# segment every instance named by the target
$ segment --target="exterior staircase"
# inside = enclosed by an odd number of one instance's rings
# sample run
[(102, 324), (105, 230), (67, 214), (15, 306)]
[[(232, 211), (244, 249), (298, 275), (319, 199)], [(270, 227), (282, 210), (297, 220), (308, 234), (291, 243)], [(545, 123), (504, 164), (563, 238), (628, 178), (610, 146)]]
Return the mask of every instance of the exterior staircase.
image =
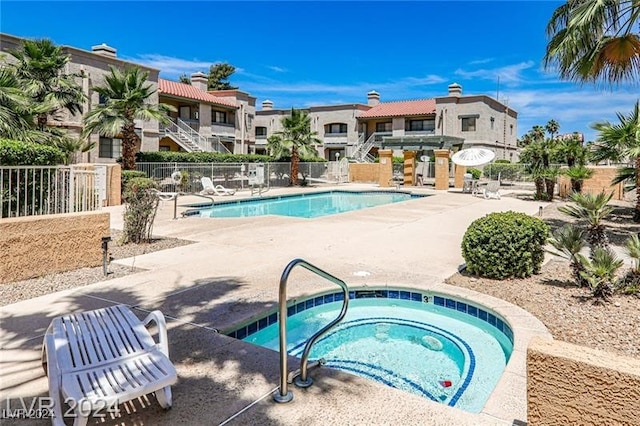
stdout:
[(369, 152), (375, 143), (375, 138), (376, 134), (374, 133), (365, 141), (364, 137), (366, 133), (362, 133), (359, 138), (354, 148), (354, 151), (352, 157), (359, 163), (373, 163), (375, 159)]
[(160, 128), (161, 133), (169, 137), (187, 152), (212, 152), (231, 153), (222, 143), (213, 143), (199, 133), (185, 122), (177, 117), (176, 122), (172, 122), (165, 126), (161, 125)]

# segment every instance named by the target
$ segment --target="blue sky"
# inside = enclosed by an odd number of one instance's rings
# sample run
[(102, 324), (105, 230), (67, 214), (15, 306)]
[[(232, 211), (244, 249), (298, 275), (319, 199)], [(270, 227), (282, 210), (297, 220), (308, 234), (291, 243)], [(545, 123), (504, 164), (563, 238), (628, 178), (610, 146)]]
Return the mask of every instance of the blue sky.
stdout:
[(271, 99), (277, 108), (344, 103), (366, 103), (366, 93), (371, 90), (379, 91), (382, 101), (429, 98), (446, 94), (448, 84), (456, 82), (463, 86), (463, 94), (484, 94), (497, 97), (519, 112), (519, 135), (525, 134), (534, 124), (544, 124), (552, 118), (560, 122), (561, 132), (583, 132), (589, 141), (597, 136), (588, 126), (598, 120), (616, 121), (615, 112), (629, 113), (639, 96), (638, 87), (624, 87), (608, 90), (562, 82), (555, 73), (544, 70), (541, 64), (546, 44), (545, 27), (551, 14), (562, 2), (550, 1), (508, 1), (314, 2), (228, 1), (60, 2), (4, 1), (0, 5), (0, 31), (24, 37), (47, 37), (58, 43), (89, 50), (93, 44), (106, 43), (118, 49), (118, 57), (159, 68), (163, 78), (176, 79), (181, 74), (207, 70), (211, 63), (226, 62), (238, 67), (230, 82), (257, 97), (258, 108), (263, 100)]

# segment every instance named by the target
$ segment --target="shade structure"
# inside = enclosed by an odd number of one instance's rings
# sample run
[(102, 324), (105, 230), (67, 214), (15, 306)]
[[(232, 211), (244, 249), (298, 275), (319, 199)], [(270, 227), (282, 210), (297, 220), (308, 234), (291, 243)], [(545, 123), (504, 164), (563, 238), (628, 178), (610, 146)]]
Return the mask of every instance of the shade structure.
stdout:
[(450, 158), (455, 164), (463, 166), (479, 166), (488, 163), (493, 160), (495, 156), (494, 152), (488, 149), (480, 148), (468, 148), (457, 152)]

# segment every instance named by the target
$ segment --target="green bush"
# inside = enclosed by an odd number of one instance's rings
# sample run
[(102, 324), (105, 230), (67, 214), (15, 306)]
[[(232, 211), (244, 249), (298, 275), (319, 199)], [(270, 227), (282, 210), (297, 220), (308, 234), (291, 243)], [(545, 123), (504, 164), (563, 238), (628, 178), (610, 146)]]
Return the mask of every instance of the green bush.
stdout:
[(494, 161), (494, 164), (511, 164), (511, 161), (504, 159), (498, 159)]
[(480, 178), (482, 174), (482, 170), (474, 168), (468, 168), (466, 171), (472, 175), (473, 179), (478, 179)]
[(488, 179), (493, 180), (498, 180), (498, 176), (500, 175), (500, 179), (506, 181), (513, 181), (517, 180), (523, 170), (522, 165), (516, 164), (511, 164), (494, 162), (484, 167), (483, 173)]
[(521, 213), (511, 211), (490, 214), (476, 220), (468, 228), (463, 238), (462, 245), (462, 255), (465, 260), (467, 269), (470, 273), (490, 278), (501, 279), (512, 277), (526, 277), (539, 272), (544, 258), (544, 246), (549, 235), (549, 226), (540, 219)]
[(273, 162), (274, 160), (271, 156), (251, 154), (226, 154), (211, 152), (194, 152), (190, 153), (184, 152), (160, 151), (156, 152), (140, 152), (136, 154), (136, 162), (168, 162), (191, 163), (248, 163)]
[(124, 214), (123, 244), (131, 242), (136, 243), (148, 242), (151, 240), (153, 223), (157, 209), (159, 198), (151, 189), (157, 189), (157, 183), (151, 179), (144, 177), (134, 177), (129, 180), (124, 191), (123, 199), (126, 203)]
[(125, 170), (124, 169), (121, 173), (121, 193), (124, 194), (125, 190), (131, 179), (136, 178), (144, 178), (146, 177), (146, 173), (141, 171)]
[(38, 166), (63, 164), (65, 157), (64, 153), (56, 147), (30, 142), (25, 142), (6, 139), (0, 139), (0, 165), (7, 166), (38, 165)]

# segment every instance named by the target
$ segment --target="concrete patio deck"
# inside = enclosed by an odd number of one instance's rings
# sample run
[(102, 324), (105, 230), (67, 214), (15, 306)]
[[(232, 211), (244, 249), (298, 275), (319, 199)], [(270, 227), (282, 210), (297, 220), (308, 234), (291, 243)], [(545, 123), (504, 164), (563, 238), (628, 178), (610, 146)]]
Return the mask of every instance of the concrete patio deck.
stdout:
[[(120, 418), (96, 420), (95, 424), (207, 424), (270, 424), (279, 425), (374, 424), (503, 425), (526, 421), (526, 394), (525, 360), (527, 342), (534, 336), (551, 337), (542, 323), (518, 307), (501, 300), (442, 283), (463, 264), (459, 245), (470, 222), (490, 212), (512, 210), (535, 215), (541, 204), (504, 196), (501, 200), (487, 200), (460, 193), (408, 187), (413, 192), (434, 195), (415, 200), (314, 219), (269, 216), (232, 219), (191, 217), (172, 221), (173, 205), (163, 201), (154, 225), (154, 234), (193, 240), (194, 244), (118, 261), (147, 271), (84, 287), (51, 294), (0, 308), (0, 398), (2, 406), (20, 404), (19, 399), (47, 395), (47, 382), (39, 362), (42, 337), (53, 316), (122, 303), (130, 305), (141, 318), (147, 311), (159, 309), (167, 316), (171, 358), (176, 365), (180, 381), (173, 387), (174, 406), (165, 413), (153, 398), (126, 405), (127, 412)], [(329, 368), (313, 369), (314, 386), (306, 390), (293, 387), (294, 399), (290, 404), (274, 404), (270, 396), (278, 383), (278, 353), (218, 334), (277, 306), (278, 284), (283, 268), (294, 258), (304, 259), (345, 280), (350, 287), (399, 286), (442, 292), (473, 300), (499, 313), (508, 320), (515, 334), (515, 349), (503, 377), (481, 413), (472, 415), (393, 388)], [(296, 269), (288, 282), (290, 299), (333, 288), (331, 284), (304, 270)], [(114, 228), (122, 228), (122, 207), (108, 208)], [(302, 191), (309, 192), (319, 188), (271, 189), (265, 196)], [(379, 189), (373, 185), (346, 185), (334, 188), (353, 190)], [(184, 197), (179, 200), (181, 204), (202, 199)], [(25, 424), (19, 420), (3, 420), (3, 424)], [(30, 420), (30, 424), (47, 424), (48, 420)], [(241, 192), (232, 198), (248, 197), (248, 192)], [(369, 272), (367, 276), (353, 275), (360, 271)], [(293, 359), (289, 369), (298, 368)]]

